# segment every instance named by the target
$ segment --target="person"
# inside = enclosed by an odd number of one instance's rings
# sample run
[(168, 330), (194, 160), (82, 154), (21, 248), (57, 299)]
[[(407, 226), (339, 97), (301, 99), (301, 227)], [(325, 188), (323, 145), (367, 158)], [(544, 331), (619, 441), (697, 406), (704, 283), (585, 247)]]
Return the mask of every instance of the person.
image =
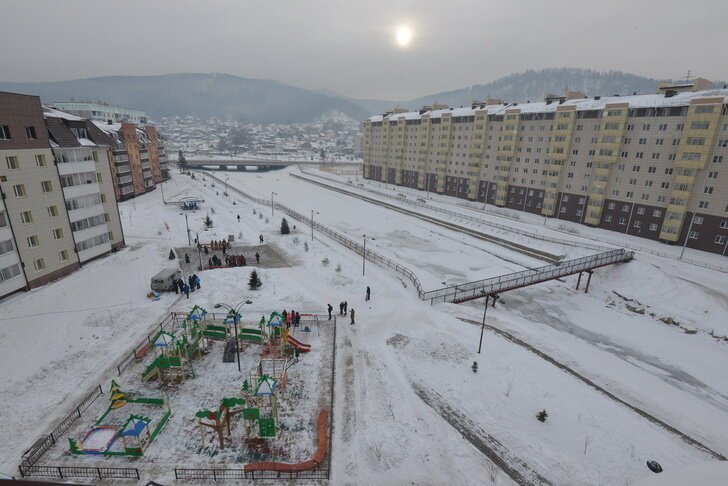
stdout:
[(193, 275), (191, 275), (188, 277), (188, 281), (187, 283), (189, 287), (191, 292), (194, 292), (194, 280)]
[(367, 286), (366, 289), (366, 301), (368, 301), (370, 300), (371, 290), (369, 286)]
[(288, 314), (286, 322), (286, 328), (289, 330), (293, 321), (293, 318), (295, 314), (295, 311), (293, 310)]
[(260, 260), (260, 256), (259, 252), (256, 251), (255, 256), (256, 260), (256, 264), (259, 264)]
[(351, 325), (354, 325), (355, 323), (355, 312), (353, 308), (351, 310), (350, 308)]
[(285, 322), (286, 324), (288, 315), (286, 310), (284, 309), (282, 313), (282, 318), (284, 324)]
[(299, 314), (298, 310), (295, 314), (294, 323), (294, 327), (299, 327), (301, 318), (300, 312)]
[(328, 320), (331, 320), (332, 316), (332, 312), (333, 308), (331, 304), (330, 303), (327, 305), (328, 313)]
[(298, 348), (294, 348), (295, 363), (299, 361), (300, 350)]
[(342, 300), (339, 305), (340, 312), (339, 313), (340, 316), (343, 316), (343, 308), (344, 304)]
[(348, 302), (346, 301), (344, 301), (343, 312), (344, 316), (346, 316), (348, 307)]
[(180, 293), (183, 293), (183, 285), (184, 283), (181, 277), (177, 282), (177, 285), (180, 291)]
[(237, 217), (237, 221), (240, 222), (240, 216), (238, 213)]
[(224, 243), (222, 246), (222, 253), (224, 257), (226, 254), (226, 246)]
[(178, 282), (175, 280), (173, 280), (173, 285), (175, 293), (175, 294), (179, 294), (179, 289)]
[(204, 251), (205, 255), (208, 255), (209, 254), (208, 245), (204, 245)]
[(261, 235), (263, 234), (259, 235), (259, 239), (262, 244), (264, 241), (263, 235)]
[(190, 288), (187, 284), (183, 283), (182, 286), (182, 290), (184, 294), (185, 294), (187, 299), (189, 299)]
[(194, 283), (197, 289), (199, 290), (201, 287), (201, 281), (200, 277), (195, 274), (194, 275)]

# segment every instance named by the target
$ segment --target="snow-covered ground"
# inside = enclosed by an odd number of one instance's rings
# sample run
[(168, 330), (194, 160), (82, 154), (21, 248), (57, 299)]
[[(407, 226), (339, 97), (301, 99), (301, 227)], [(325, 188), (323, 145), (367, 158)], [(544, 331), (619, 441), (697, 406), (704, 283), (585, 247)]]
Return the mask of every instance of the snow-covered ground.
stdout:
[[(215, 209), (210, 239), (234, 234), (245, 244), (256, 244), (259, 234), (291, 263), (291, 268), (260, 269), (263, 289), (251, 293), (244, 288), (250, 269), (202, 272), (203, 289), (194, 302), (207, 307), (252, 296), (251, 313), (277, 307), (319, 312), (345, 299), (356, 312), (356, 325), (340, 322), (337, 340), (332, 484), (513, 484), (509, 476), (559, 484), (626, 484), (650, 477), (644, 461), (657, 459), (668, 472), (713, 460), (712, 456), (583, 383), (517, 343), (486, 330), (482, 355), (476, 353), (480, 329), (457, 318), (482, 319), (483, 303), (430, 305), (418, 299), (409, 282), (371, 263), (362, 277), (361, 258), (320, 234), (311, 242), (309, 228), (289, 219), (294, 235), (279, 235), (280, 215), (241, 197), (223, 197), (222, 187), (177, 174), (164, 188), (166, 198), (195, 194), (205, 199), (204, 209), (189, 219), (190, 229), (200, 230), (207, 209)], [(589, 295), (574, 290), (575, 276), (505, 294), (495, 309), (489, 309), (487, 323), (514, 335), (627, 401), (723, 454), (728, 453), (728, 371), (728, 344), (707, 334), (728, 335), (728, 276), (665, 258), (639, 253), (633, 262), (595, 272)], [(145, 298), (150, 276), (168, 264), (169, 248), (186, 244), (185, 220), (177, 208), (162, 205), (160, 190), (120, 205), (129, 248), (88, 265), (65, 280), (2, 301), (0, 355), (0, 396), (4, 419), (0, 424), (0, 471), (14, 473), (21, 454), (96, 383), (105, 383), (116, 374), (115, 363), (171, 309), (187, 305), (168, 294), (156, 303)], [(544, 264), (521, 254), (288, 176), (290, 169), (265, 173), (227, 173), (229, 184), (268, 199), (274, 190), (274, 199), (305, 214), (317, 210), (316, 220), (353, 238), (374, 237), (366, 245), (412, 268), (428, 289)], [(518, 223), (533, 231), (543, 231), (543, 219), (532, 224), (525, 218)], [(171, 471), (159, 470), (149, 477), (169, 483)], [(535, 420), (537, 411), (548, 410), (546, 423)], [(365, 286), (372, 287), (372, 301), (364, 301)], [(681, 327), (660, 322), (660, 317), (675, 319)], [(497, 461), (503, 470), (491, 467), (489, 456)], [(473, 360), (480, 364), (477, 374), (470, 370)], [(501, 218), (476, 211), (479, 217)]]

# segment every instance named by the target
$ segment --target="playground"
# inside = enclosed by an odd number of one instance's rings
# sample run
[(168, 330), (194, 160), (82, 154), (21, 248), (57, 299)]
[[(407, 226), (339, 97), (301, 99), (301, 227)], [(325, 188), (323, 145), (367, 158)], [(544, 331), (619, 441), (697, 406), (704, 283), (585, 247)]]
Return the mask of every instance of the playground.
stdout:
[(129, 363), (112, 383), (101, 384), (102, 393), (94, 402), (36, 464), (75, 467), (133, 467), (152, 467), (234, 468), (251, 474), (255, 471), (306, 471), (328, 466), (328, 417), (331, 410), (335, 321), (311, 314), (302, 314), (300, 324), (288, 327), (285, 317), (276, 311), (236, 313), (209, 312), (203, 307), (195, 305), (182, 312), (177, 312), (133, 351)]

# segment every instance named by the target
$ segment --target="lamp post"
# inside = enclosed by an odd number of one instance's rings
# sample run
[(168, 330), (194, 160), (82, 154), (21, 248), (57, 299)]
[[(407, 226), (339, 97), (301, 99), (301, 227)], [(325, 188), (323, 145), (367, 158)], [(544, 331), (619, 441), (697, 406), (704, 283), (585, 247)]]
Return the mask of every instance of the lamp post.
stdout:
[(274, 217), (274, 205), (273, 196), (275, 195), (279, 195), (275, 192), (271, 192), (271, 205), (272, 217)]
[(225, 308), (229, 311), (228, 315), (232, 316), (234, 324), (235, 332), (235, 341), (237, 358), (237, 362), (239, 373), (241, 370), (239, 350), (238, 327), (238, 323), (240, 319), (239, 311), (242, 306), (248, 304), (252, 304), (252, 301), (250, 299), (241, 302), (234, 308), (226, 304), (221, 303), (215, 304), (214, 308)]
[[(366, 242), (367, 236), (365, 235), (363, 235), (364, 240), (363, 249), (363, 276), (365, 276), (365, 271), (366, 253)], [(370, 237), (370, 240), (375, 241), (375, 238)]]
[(484, 331), (486, 316), (488, 305), (489, 305), (490, 295), (486, 295), (486, 298), (484, 310), (483, 319), (481, 327), (481, 331), (479, 343), (478, 354), (481, 354), (482, 342)]
[(321, 214), (317, 211), (311, 210), (311, 239), (312, 243), (314, 239), (314, 214)]
[(188, 221), (188, 217), (187, 213), (184, 213), (186, 224), (187, 233), (188, 241), (188, 246), (191, 246), (190, 235), (190, 231)]

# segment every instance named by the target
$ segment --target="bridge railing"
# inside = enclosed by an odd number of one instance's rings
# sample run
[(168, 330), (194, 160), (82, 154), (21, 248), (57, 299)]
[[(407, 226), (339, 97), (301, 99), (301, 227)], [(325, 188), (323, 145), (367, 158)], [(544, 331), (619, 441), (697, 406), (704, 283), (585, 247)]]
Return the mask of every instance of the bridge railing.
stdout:
[(431, 291), (425, 292), (420, 296), (423, 300), (430, 300), (431, 304), (439, 302), (452, 302), (456, 300), (495, 294), (506, 290), (523, 287), (532, 284), (542, 282), (611, 264), (631, 260), (635, 252), (617, 249), (597, 254), (566, 261), (556, 264), (536, 268), (453, 286)]

